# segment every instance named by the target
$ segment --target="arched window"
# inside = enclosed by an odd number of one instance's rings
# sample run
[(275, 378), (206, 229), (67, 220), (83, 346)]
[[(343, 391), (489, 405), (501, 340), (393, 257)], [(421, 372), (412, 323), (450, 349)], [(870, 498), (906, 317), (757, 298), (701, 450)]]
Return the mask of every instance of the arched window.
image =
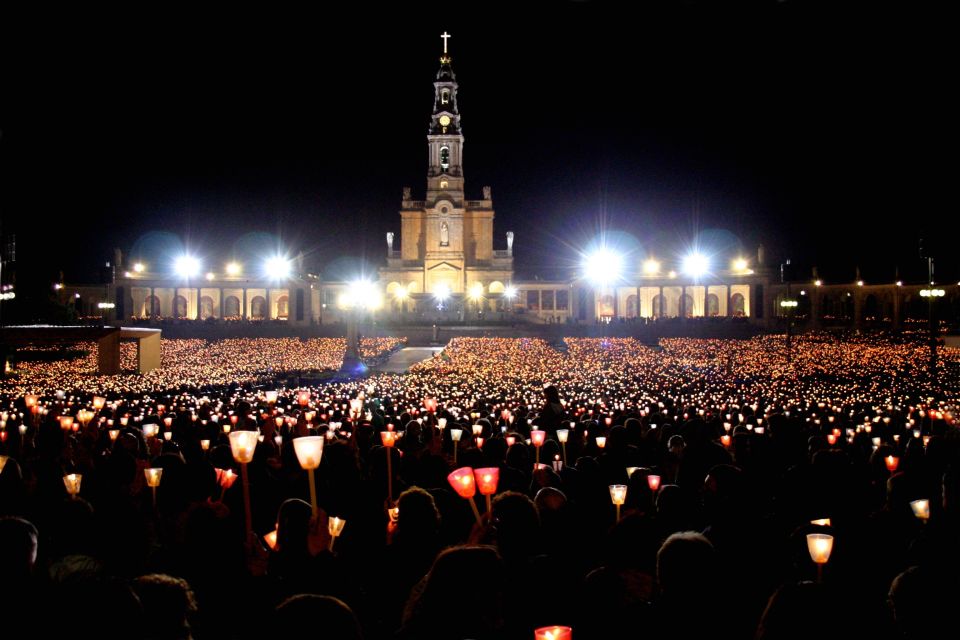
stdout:
[(693, 297), (689, 294), (685, 294), (683, 297), (683, 316), (688, 318), (693, 317), (694, 304)]
[(449, 169), (450, 163), (450, 150), (448, 146), (443, 146), (440, 150), (440, 163), (441, 169), (444, 173)]
[(441, 104), (448, 104), (449, 102), (450, 97), (450, 93), (448, 89), (443, 89), (441, 92)]
[(709, 317), (714, 317), (719, 316), (719, 310), (720, 308), (718, 295), (711, 293), (707, 295), (707, 311), (706, 315)]
[(209, 296), (202, 296), (200, 303), (200, 315), (201, 319), (205, 319), (210, 318), (214, 316), (213, 305), (213, 299)]
[(733, 315), (737, 317), (743, 317), (745, 310), (745, 300), (743, 295), (739, 293), (734, 293), (731, 298), (731, 303), (733, 310)]
[(255, 296), (251, 302), (251, 318), (261, 320), (265, 319), (266, 315), (266, 302), (263, 296)]
[(225, 298), (224, 305), (224, 311), (225, 317), (231, 318), (232, 317), (240, 317), (240, 300), (235, 296), (229, 296)]
[(280, 319), (287, 319), (289, 314), (289, 304), (287, 295), (283, 295), (278, 298), (277, 303), (277, 317)]

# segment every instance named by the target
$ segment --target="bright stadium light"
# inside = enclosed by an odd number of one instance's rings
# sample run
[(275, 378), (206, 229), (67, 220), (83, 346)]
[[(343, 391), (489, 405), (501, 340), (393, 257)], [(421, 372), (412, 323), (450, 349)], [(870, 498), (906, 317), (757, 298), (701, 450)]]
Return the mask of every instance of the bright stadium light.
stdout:
[(286, 279), (290, 274), (290, 264), (288, 260), (280, 256), (276, 256), (266, 260), (264, 266), (267, 277), (274, 280)]
[(450, 287), (446, 284), (441, 283), (435, 287), (434, 292), (434, 297), (440, 302), (442, 302), (450, 297), (451, 293)]
[(650, 275), (650, 276), (659, 274), (660, 270), (660, 263), (656, 260), (651, 258), (646, 260), (643, 265), (643, 271), (645, 275)]
[(383, 297), (374, 283), (366, 280), (357, 280), (349, 283), (347, 291), (339, 297), (340, 307), (371, 310), (376, 310), (382, 307), (383, 303)]
[(517, 288), (511, 285), (505, 288), (504, 292), (504, 296), (508, 299), (512, 300), (516, 298), (518, 294)]
[(200, 271), (201, 267), (200, 262), (197, 258), (188, 255), (184, 255), (176, 259), (174, 266), (176, 274), (184, 278), (191, 278), (196, 276)]
[(137, 273), (143, 273), (145, 270), (145, 266), (142, 262), (138, 262), (133, 265), (133, 270)]
[(622, 274), (623, 260), (621, 255), (608, 248), (604, 247), (595, 251), (586, 258), (583, 265), (583, 275), (590, 282), (598, 286), (606, 286), (618, 280)]
[(484, 295), (484, 289), (483, 284), (478, 282), (470, 286), (469, 292), (469, 296), (471, 300), (475, 302), (480, 300)]
[(239, 263), (235, 262), (231, 262), (226, 265), (226, 271), (227, 275), (232, 276), (238, 276), (241, 272), (241, 267)]
[(733, 270), (737, 272), (745, 272), (748, 268), (748, 263), (746, 259), (741, 257), (734, 260), (732, 264)]
[(696, 277), (704, 275), (707, 271), (709, 267), (709, 261), (706, 257), (699, 253), (694, 253), (689, 255), (684, 259), (683, 266), (684, 272), (691, 276)]
[(206, 275), (206, 279), (209, 281), (213, 281), (215, 278), (215, 274), (212, 272), (208, 272)]

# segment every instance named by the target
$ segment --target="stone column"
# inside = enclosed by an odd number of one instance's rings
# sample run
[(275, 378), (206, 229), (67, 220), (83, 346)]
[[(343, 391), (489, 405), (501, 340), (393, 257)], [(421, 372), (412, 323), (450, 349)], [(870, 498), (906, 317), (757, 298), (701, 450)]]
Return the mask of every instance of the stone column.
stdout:
[(708, 317), (708, 309), (707, 305), (708, 297), (708, 289), (709, 289), (708, 285), (704, 284), (702, 315), (704, 318)]
[(266, 304), (266, 320), (270, 320), (274, 318), (272, 316), (271, 291), (269, 286), (265, 289), (266, 295), (265, 294)]
[(664, 315), (665, 304), (664, 297), (664, 290), (663, 286), (659, 286), (659, 300), (658, 304), (659, 308), (657, 311), (657, 316), (662, 319)]
[(218, 318), (222, 320), (224, 316), (224, 292), (223, 288), (219, 288), (219, 313)]
[[(154, 314), (153, 303), (155, 299), (155, 289), (152, 285), (150, 288), (150, 307), (147, 313), (152, 318)], [(158, 314), (161, 310), (157, 309)]]
[(198, 287), (196, 292), (197, 294), (196, 300), (195, 319), (200, 321), (201, 317), (201, 293), (202, 289)]
[(681, 290), (679, 304), (679, 314), (682, 322), (686, 320), (686, 287), (681, 285)]
[(732, 300), (732, 286), (728, 284), (726, 287), (726, 315), (729, 319), (729, 317), (733, 317)]

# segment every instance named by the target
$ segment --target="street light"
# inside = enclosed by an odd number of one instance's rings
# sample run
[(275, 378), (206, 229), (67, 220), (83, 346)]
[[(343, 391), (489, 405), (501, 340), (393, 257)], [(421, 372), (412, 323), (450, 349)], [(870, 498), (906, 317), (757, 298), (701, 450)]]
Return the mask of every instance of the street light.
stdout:
[(705, 274), (709, 268), (709, 259), (701, 253), (692, 253), (684, 258), (683, 265), (683, 271), (692, 277), (697, 278)]
[(185, 255), (178, 257), (175, 261), (174, 266), (176, 274), (187, 279), (194, 277), (200, 272), (201, 265), (198, 259), (189, 255)]
[(650, 276), (654, 276), (659, 274), (660, 270), (660, 263), (656, 259), (650, 258), (645, 261), (643, 265), (643, 271), (645, 275)]
[(282, 280), (288, 278), (290, 274), (290, 263), (287, 259), (280, 256), (274, 256), (266, 260), (264, 266), (264, 270), (267, 277), (273, 280)]
[[(930, 369), (931, 373), (935, 373), (937, 365), (937, 337), (939, 330), (938, 322), (936, 322), (934, 311), (934, 299), (945, 296), (945, 290), (938, 288), (929, 288), (920, 291), (920, 296), (928, 299), (928, 334), (930, 354)], [(930, 269), (932, 273), (932, 265)]]

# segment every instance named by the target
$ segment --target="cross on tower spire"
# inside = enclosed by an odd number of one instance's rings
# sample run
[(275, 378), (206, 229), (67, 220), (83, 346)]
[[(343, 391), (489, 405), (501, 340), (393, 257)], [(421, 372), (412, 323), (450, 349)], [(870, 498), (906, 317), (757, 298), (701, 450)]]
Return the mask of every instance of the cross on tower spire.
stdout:
[(452, 36), (445, 31), (441, 36), (444, 42), (444, 55), (448, 55), (448, 39)]

